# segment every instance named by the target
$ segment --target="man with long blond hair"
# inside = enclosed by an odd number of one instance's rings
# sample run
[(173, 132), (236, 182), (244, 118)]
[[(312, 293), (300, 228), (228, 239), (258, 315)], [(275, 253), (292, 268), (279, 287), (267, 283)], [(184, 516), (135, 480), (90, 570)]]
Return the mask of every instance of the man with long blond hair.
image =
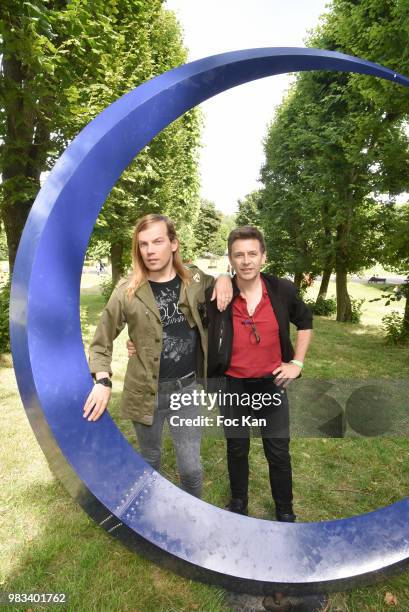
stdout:
[[(172, 426), (169, 419), (171, 414), (169, 399), (171, 394), (180, 391), (187, 392), (196, 388), (197, 378), (203, 378), (207, 370), (207, 339), (201, 316), (201, 309), (205, 301), (205, 290), (213, 285), (215, 279), (197, 268), (184, 266), (179, 250), (179, 244), (173, 224), (165, 215), (150, 214), (137, 221), (132, 242), (132, 274), (119, 282), (103, 312), (90, 347), (90, 369), (97, 380), (84, 406), (84, 418), (94, 422), (101, 417), (107, 407), (111, 394), (111, 366), (113, 341), (127, 324), (130, 339), (138, 349), (128, 362), (121, 401), (121, 416), (133, 421), (142, 456), (158, 471), (160, 467), (164, 421), (168, 420), (176, 454), (177, 463), (182, 489), (200, 498), (202, 483), (202, 468), (200, 458), (200, 429), (187, 426)], [(221, 311), (227, 306), (232, 296), (231, 278), (221, 276), (216, 282), (213, 294)], [(199, 408), (193, 405), (186, 407), (184, 417), (193, 418), (199, 414)]]

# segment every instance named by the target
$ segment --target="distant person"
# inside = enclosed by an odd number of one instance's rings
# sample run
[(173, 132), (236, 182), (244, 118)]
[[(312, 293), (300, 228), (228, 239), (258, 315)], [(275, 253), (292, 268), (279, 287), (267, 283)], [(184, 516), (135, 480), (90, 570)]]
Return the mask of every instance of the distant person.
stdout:
[(303, 276), (302, 283), (302, 287), (306, 288), (310, 287), (313, 283), (314, 279), (312, 273), (304, 273)]
[(97, 264), (97, 275), (105, 273), (105, 266), (102, 260), (100, 259), (98, 259)]

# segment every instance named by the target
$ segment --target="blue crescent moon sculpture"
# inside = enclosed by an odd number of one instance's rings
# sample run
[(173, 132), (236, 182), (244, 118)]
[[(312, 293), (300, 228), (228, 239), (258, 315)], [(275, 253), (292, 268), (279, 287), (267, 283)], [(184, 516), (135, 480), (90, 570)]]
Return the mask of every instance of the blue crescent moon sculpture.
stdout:
[(72, 496), (108, 532), (133, 549), (185, 576), (247, 593), (271, 593), (279, 589), (312, 592), (339, 590), (373, 581), (406, 565), (409, 557), (409, 498), (370, 513), (345, 519), (313, 523), (284, 524), (232, 514), (186, 494), (152, 469), (128, 443), (107, 412), (97, 423), (84, 420), (82, 408), (93, 384), (82, 342), (79, 313), (81, 273), (87, 245), (101, 206), (126, 167), (151, 139), (179, 116), (208, 98), (243, 83), (281, 73), (316, 70), (347, 71), (379, 77), (409, 87), (409, 79), (386, 68), (355, 57), (319, 49), (263, 48), (231, 52), (198, 60), (169, 71), (145, 83), (113, 103), (83, 129), (58, 160), (33, 205), (20, 242), (13, 275), (10, 314), (12, 352), (19, 389), (30, 423), (48, 460)]

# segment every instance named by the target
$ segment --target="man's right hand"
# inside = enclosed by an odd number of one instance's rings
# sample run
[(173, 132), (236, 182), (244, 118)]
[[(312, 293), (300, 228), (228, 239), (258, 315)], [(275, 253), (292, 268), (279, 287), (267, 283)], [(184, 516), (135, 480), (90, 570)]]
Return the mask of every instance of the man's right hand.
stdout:
[(102, 384), (98, 384), (96, 383), (90, 393), (85, 403), (83, 417), (88, 419), (88, 421), (95, 421), (100, 418), (106, 409), (110, 399), (111, 393), (111, 388), (107, 387)]
[(126, 344), (128, 352), (128, 358), (130, 358), (136, 355), (136, 348), (133, 342), (129, 339), (128, 340)]

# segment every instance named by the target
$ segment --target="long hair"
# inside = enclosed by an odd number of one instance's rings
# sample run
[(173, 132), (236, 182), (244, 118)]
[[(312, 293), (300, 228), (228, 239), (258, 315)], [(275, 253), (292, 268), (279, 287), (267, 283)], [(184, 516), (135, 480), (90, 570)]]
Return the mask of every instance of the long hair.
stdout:
[[(172, 221), (167, 216), (158, 214), (148, 214), (141, 218), (137, 223), (134, 229), (132, 240), (132, 271), (129, 283), (126, 291), (128, 299), (132, 297), (137, 289), (147, 280), (149, 270), (146, 267), (140, 252), (138, 243), (139, 233), (154, 223), (163, 221), (166, 225), (167, 231), (167, 235), (170, 241), (177, 239), (176, 232)], [(178, 248), (173, 253), (173, 265), (178, 275), (183, 283), (189, 284), (191, 277), (191, 273), (183, 264), (178, 245)]]

